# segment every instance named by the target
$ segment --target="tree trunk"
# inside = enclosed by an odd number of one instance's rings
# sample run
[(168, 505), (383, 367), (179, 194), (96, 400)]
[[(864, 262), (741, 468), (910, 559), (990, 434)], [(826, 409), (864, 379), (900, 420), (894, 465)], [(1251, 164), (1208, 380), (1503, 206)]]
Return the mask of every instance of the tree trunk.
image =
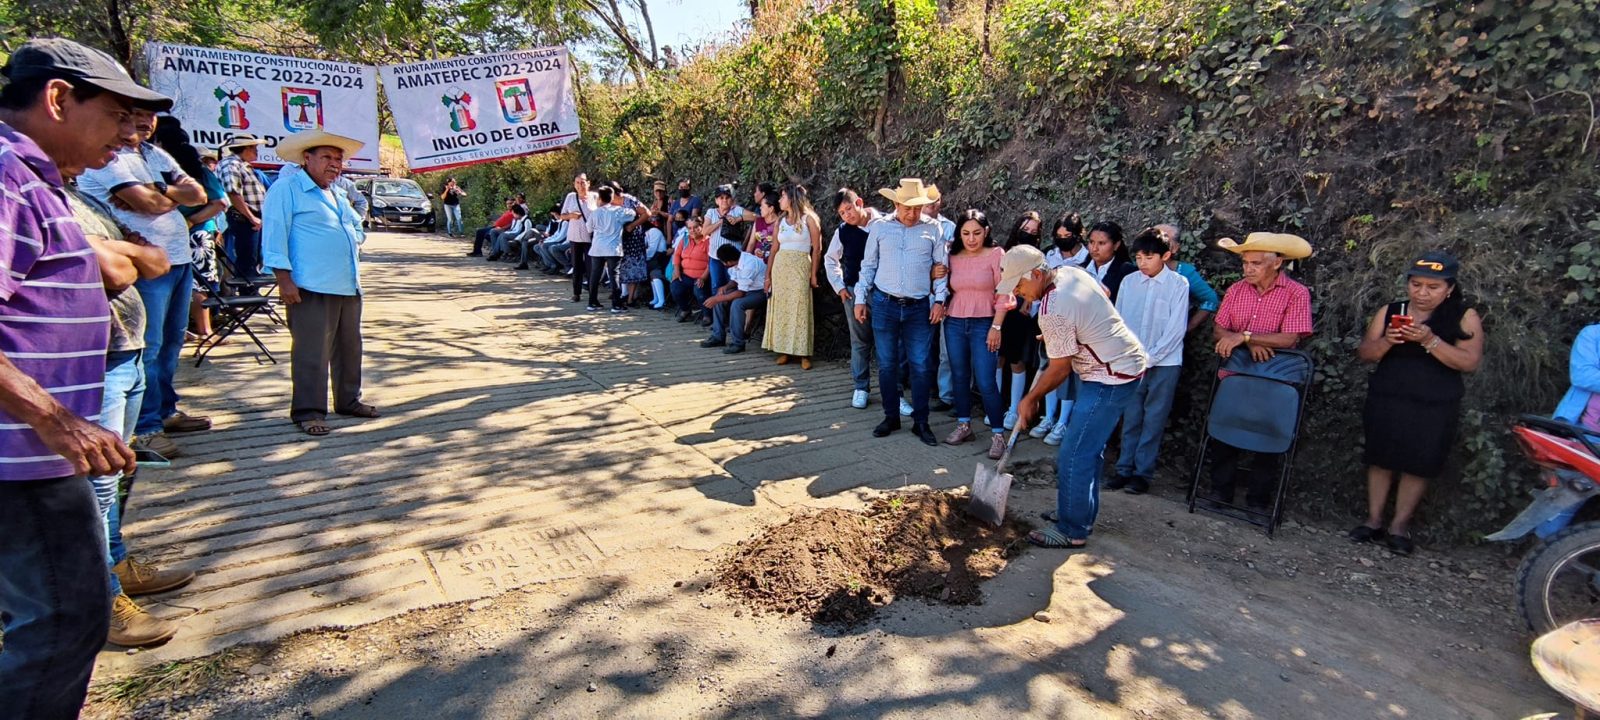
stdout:
[(129, 38), (120, 0), (108, 0), (106, 7), (107, 16), (108, 44), (118, 60), (126, 67), (134, 68), (132, 44)]
[(991, 19), (994, 6), (994, 0), (984, 0), (981, 46), (981, 56), (986, 60), (991, 59), (990, 31)]
[(611, 10), (609, 14), (593, 0), (583, 0), (584, 4), (602, 21), (628, 52), (630, 68), (639, 82), (643, 83), (645, 76), (643, 65), (650, 61), (627, 28), (616, 0), (607, 0)]
[(655, 31), (654, 33), (653, 22), (650, 16), (647, 5), (647, 0), (636, 0), (638, 5), (647, 35), (649, 40), (651, 53), (651, 66), (652, 70), (660, 69), (661, 65), (659, 52)]

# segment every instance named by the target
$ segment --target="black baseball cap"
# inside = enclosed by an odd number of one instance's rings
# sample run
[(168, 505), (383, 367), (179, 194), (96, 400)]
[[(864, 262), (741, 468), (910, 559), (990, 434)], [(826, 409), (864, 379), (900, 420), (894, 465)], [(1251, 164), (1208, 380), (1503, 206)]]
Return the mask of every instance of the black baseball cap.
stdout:
[(174, 106), (172, 99), (136, 83), (121, 64), (105, 53), (70, 40), (59, 38), (43, 38), (29, 41), (14, 51), (0, 73), (13, 82), (39, 78), (59, 79), (84, 83), (131, 100), (136, 107), (157, 112), (166, 112)]
[(1455, 280), (1459, 267), (1459, 263), (1454, 257), (1447, 253), (1440, 251), (1429, 251), (1424, 253), (1410, 264), (1405, 275), (1450, 280)]

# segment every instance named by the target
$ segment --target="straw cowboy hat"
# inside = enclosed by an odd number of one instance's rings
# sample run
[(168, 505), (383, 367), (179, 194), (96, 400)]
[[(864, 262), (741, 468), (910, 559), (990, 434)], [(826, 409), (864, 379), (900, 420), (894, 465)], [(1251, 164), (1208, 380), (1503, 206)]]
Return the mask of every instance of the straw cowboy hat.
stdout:
[(361, 149), (365, 144), (361, 141), (316, 129), (299, 132), (279, 142), (276, 151), (279, 157), (290, 162), (300, 162), (305, 152), (317, 147), (330, 146), (341, 149), (347, 156), (352, 155)]
[(255, 146), (263, 145), (266, 141), (249, 134), (236, 134), (227, 142), (221, 146), (221, 150), (232, 150)]
[(878, 191), (881, 195), (897, 204), (915, 207), (923, 206), (935, 202), (934, 198), (930, 196), (928, 189), (919, 178), (902, 178), (898, 186), (894, 189), (884, 188)]
[(1311, 245), (1303, 238), (1290, 234), (1259, 232), (1247, 234), (1245, 243), (1239, 243), (1230, 238), (1224, 238), (1218, 241), (1218, 246), (1236, 254), (1242, 254), (1248, 252), (1272, 252), (1286, 259), (1294, 260), (1308, 258), (1313, 252)]
[(926, 195), (934, 202), (939, 202), (942, 198), (942, 193), (936, 184), (929, 183), (926, 187)]

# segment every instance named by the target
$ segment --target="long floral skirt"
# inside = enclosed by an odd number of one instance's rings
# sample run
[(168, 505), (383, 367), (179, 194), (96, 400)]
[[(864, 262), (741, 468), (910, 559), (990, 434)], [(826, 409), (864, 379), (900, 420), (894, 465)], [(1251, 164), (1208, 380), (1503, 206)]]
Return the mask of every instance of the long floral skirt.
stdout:
[(813, 290), (810, 283), (811, 261), (809, 252), (780, 250), (774, 254), (772, 273), (772, 290), (768, 301), (766, 326), (763, 347), (777, 353), (807, 357), (812, 356), (814, 335), (812, 306)]

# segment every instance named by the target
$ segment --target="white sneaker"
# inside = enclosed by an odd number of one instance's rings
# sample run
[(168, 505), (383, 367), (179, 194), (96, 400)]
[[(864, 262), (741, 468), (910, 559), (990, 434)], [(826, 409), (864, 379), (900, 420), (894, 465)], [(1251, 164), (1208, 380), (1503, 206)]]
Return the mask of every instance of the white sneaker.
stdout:
[(1003, 421), (1003, 428), (1006, 430), (1012, 430), (1019, 418), (1018, 414), (1013, 411), (1008, 411), (1005, 415)]
[(1044, 443), (1055, 447), (1061, 443), (1068, 424), (1066, 420), (1062, 420), (1049, 430), (1048, 434), (1044, 437)]
[(868, 391), (862, 390), (855, 390), (852, 395), (851, 406), (856, 409), (864, 409), (868, 406), (869, 396)]
[(1041, 421), (1034, 427), (1028, 431), (1029, 437), (1036, 438), (1042, 438), (1051, 432), (1054, 426), (1053, 418), (1048, 418)]
[(902, 398), (899, 405), (900, 415), (910, 417), (914, 412), (914, 408), (909, 402)]

